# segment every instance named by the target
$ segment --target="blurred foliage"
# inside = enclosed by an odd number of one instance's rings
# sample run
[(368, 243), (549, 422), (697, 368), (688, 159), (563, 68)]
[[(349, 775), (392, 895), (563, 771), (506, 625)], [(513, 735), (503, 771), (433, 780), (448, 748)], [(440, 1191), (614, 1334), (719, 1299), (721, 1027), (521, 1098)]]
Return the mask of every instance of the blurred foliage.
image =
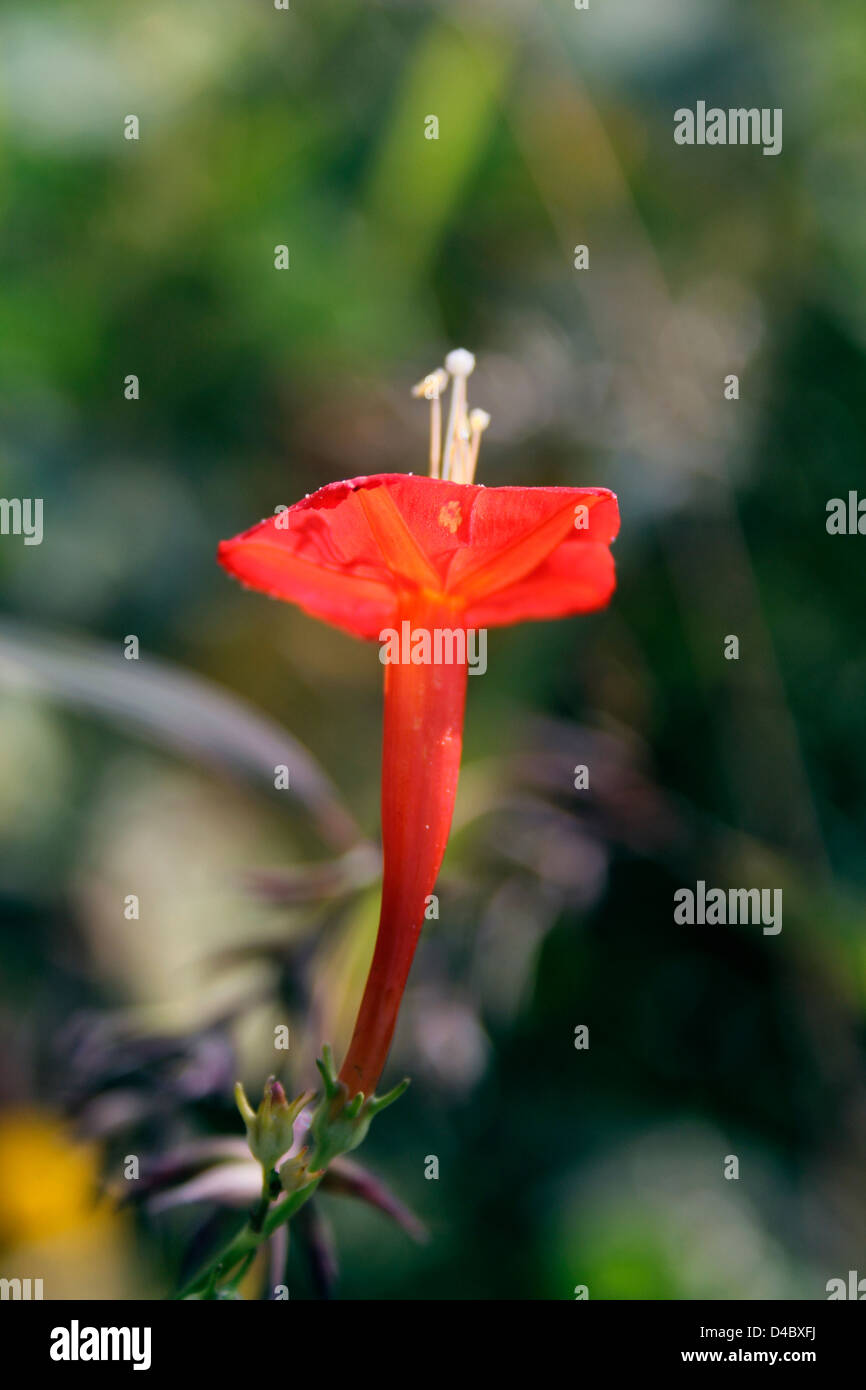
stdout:
[[(866, 14), (856, 0), (815, 7), (806, 0), (621, 0), (576, 13), (569, 0), (383, 0), (365, 5), (298, 0), (284, 13), (262, 0), (7, 2), (0, 7), (0, 493), (45, 498), (44, 544), (1, 539), (0, 843), (0, 1171), (27, 1175), (39, 1143), (66, 1174), (76, 1212), (87, 1164), (58, 1115), (71, 1114), (115, 1184), (124, 1155), (238, 1129), (229, 1094), (236, 1070), (255, 1088), (273, 1066), (273, 1023), (292, 1018), (291, 1078), (305, 1083), (322, 1038), (345, 1039), (375, 931), (380, 675), (374, 651), (230, 584), (214, 563), (215, 542), (337, 476), (425, 468), (425, 417), (408, 388), (459, 342), (479, 355), (474, 399), (493, 414), (481, 464), (484, 482), (608, 484), (620, 494), (619, 592), (604, 615), (494, 634), (486, 680), (471, 683), (464, 772), (438, 921), (425, 933), (390, 1070), (416, 1079), (363, 1152), (432, 1230), (423, 1249), (363, 1207), (331, 1196), (345, 1297), (570, 1298), (579, 1283), (601, 1298), (823, 1298), (826, 1279), (862, 1265), (865, 1232), (866, 694), (861, 538), (826, 535), (826, 500), (865, 486), (866, 220), (862, 195)], [(166, 1290), (204, 1212), (96, 1219), (85, 1262), (58, 1221), (32, 1256), (16, 1224), (33, 1191), (0, 1176), (1, 1272), (52, 1273), (46, 1296), (81, 1295), (84, 1262), (96, 1295)], [(697, 101), (784, 109), (784, 152), (675, 147), (672, 111)], [(784, 929), (674, 927), (672, 892), (696, 881), (784, 888)], [(273, 747), (294, 747), (306, 793), (282, 802), (262, 777)], [(291, 1296), (322, 1291), (314, 1269), (292, 1253)], [(120, 652), (127, 633), (142, 641), (138, 692)], [(721, 1179), (725, 1154), (740, 1155), (740, 1182)], [(722, 660), (725, 634), (740, 635), (740, 662)], [(590, 793), (572, 789), (578, 762), (591, 766)], [(726, 373), (740, 374), (741, 400), (722, 398)], [(572, 269), (575, 244), (590, 246), (590, 271)], [(140, 116), (140, 141), (121, 138), (126, 114)], [(125, 921), (122, 903), (139, 893), (142, 919)], [(141, 400), (123, 399), (127, 374), (140, 376)], [(577, 1024), (590, 1026), (589, 1052), (572, 1047)], [(424, 1180), (425, 1156), (439, 1156), (439, 1182)], [(290, 246), (290, 271), (272, 266), (279, 243)], [(427, 115), (439, 116), (439, 140), (423, 139)]]

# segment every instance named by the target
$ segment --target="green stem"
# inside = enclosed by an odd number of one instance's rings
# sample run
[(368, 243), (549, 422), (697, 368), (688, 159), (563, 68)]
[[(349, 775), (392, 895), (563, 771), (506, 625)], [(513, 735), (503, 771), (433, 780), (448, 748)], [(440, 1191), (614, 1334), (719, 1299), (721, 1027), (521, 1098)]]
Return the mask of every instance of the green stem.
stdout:
[(175, 1297), (180, 1301), (197, 1291), (210, 1280), (229, 1274), (243, 1260), (251, 1262), (261, 1245), (303, 1205), (313, 1195), (321, 1180), (322, 1173), (268, 1212), (270, 1199), (265, 1190), (244, 1228), (226, 1245), (220, 1253), (209, 1260)]

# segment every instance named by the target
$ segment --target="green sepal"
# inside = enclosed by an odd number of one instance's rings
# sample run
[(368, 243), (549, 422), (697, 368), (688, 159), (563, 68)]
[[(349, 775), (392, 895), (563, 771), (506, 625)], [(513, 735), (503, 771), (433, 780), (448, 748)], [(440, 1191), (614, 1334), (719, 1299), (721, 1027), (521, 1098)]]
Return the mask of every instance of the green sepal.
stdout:
[(314, 1141), (314, 1148), (309, 1167), (312, 1171), (324, 1170), (336, 1158), (355, 1149), (365, 1138), (373, 1118), (399, 1098), (409, 1086), (409, 1078), (405, 1079), (384, 1095), (367, 1097), (361, 1092), (350, 1098), (348, 1088), (339, 1078), (334, 1064), (332, 1050), (328, 1044), (324, 1044), (321, 1058), (315, 1063), (323, 1079), (323, 1093), (310, 1124), (310, 1132)]

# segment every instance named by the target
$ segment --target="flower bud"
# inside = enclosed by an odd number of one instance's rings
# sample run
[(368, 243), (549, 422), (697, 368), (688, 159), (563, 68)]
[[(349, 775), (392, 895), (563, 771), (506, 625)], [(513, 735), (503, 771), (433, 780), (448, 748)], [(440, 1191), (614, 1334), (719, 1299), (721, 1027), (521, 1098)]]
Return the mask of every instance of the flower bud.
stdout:
[(402, 1095), (410, 1083), (407, 1078), (384, 1096), (365, 1096), (360, 1091), (350, 1098), (348, 1088), (338, 1077), (334, 1064), (331, 1048), (325, 1043), (322, 1058), (318, 1059), (316, 1064), (323, 1078), (323, 1093), (310, 1122), (310, 1133), (315, 1144), (309, 1164), (317, 1171), (325, 1170), (334, 1159), (356, 1148), (366, 1136), (373, 1118)]
[(281, 1165), (279, 1169), (279, 1176), (282, 1189), (285, 1193), (290, 1195), (305, 1187), (314, 1175), (310, 1173), (308, 1148), (304, 1147), (297, 1155), (287, 1158)]
[(265, 1084), (263, 1098), (257, 1110), (253, 1110), (239, 1081), (235, 1087), (235, 1100), (246, 1127), (248, 1144), (251, 1152), (266, 1172), (271, 1172), (280, 1160), (294, 1145), (294, 1123), (309, 1098), (309, 1093), (303, 1093), (290, 1103), (280, 1082), (271, 1076)]

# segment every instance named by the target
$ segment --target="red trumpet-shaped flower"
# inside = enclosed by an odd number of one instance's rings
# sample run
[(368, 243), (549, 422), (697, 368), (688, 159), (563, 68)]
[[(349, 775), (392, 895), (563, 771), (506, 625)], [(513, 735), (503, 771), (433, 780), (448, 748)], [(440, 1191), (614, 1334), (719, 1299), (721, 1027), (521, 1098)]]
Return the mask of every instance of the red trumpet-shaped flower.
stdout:
[[(616, 583), (610, 547), (619, 527), (616, 496), (602, 488), (524, 487), (487, 488), (472, 483), (481, 433), (489, 421), (484, 412), (466, 409), (466, 380), (475, 365), (471, 354), (458, 349), (415, 390), (431, 402), (431, 477), (384, 473), (332, 483), (219, 547), (219, 561), (243, 583), (289, 602), (359, 637), (386, 642), (380, 654), (386, 667), (382, 782), (383, 890), (377, 942), (353, 1035), (340, 1075), (350, 1097), (372, 1094), (385, 1063), (429, 895), (433, 892), (449, 833), (458, 778), (471, 639), (488, 628), (594, 610), (606, 604)], [(441, 394), (451, 377), (454, 385), (443, 446)]]

